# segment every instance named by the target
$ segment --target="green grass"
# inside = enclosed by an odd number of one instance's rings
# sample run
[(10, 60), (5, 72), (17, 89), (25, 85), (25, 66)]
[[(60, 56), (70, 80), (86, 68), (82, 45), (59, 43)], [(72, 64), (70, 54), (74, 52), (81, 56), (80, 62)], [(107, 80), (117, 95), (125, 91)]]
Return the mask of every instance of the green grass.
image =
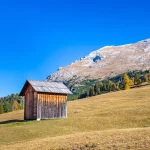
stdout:
[[(47, 120), (37, 121), (22, 122), (16, 120), (23, 120), (23, 111), (18, 111), (0, 115), (0, 149), (64, 149), (130, 149), (150, 149), (150, 98), (149, 96), (150, 86), (146, 86), (148, 87), (143, 87), (126, 91), (114, 92), (80, 100), (72, 101), (68, 102), (68, 119)], [(7, 120), (15, 120), (18, 122), (11, 122)]]

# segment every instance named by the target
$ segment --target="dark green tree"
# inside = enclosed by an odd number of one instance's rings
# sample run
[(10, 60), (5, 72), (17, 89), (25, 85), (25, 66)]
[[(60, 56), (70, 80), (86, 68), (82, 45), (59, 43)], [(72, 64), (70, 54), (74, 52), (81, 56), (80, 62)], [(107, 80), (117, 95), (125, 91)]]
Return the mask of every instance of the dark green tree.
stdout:
[(4, 112), (6, 113), (7, 112), (11, 112), (12, 111), (11, 108), (11, 104), (9, 102), (5, 102), (3, 106), (4, 108)]
[(109, 80), (108, 83), (108, 91), (112, 91), (112, 85), (113, 85), (112, 81)]
[(138, 86), (139, 85), (143, 82), (142, 81), (139, 77), (138, 74), (136, 74), (133, 80), (134, 81), (134, 85)]
[(2, 104), (0, 104), (0, 114), (4, 113), (4, 109)]
[(80, 95), (79, 99), (80, 98), (84, 98), (88, 97), (88, 92), (87, 91), (83, 91)]
[(95, 95), (94, 88), (95, 87), (90, 87), (89, 94), (89, 96), (94, 96)]
[(107, 87), (106, 83), (103, 83), (102, 91), (105, 92), (107, 91)]
[(150, 83), (150, 71), (149, 69), (147, 76), (147, 78), (146, 78), (148, 83)]
[(115, 83), (113, 83), (111, 89), (113, 91), (117, 90), (117, 87)]
[(99, 89), (97, 82), (94, 86), (94, 91), (95, 95), (100, 94), (100, 87)]
[(103, 84), (104, 83), (100, 82), (100, 91), (103, 91)]

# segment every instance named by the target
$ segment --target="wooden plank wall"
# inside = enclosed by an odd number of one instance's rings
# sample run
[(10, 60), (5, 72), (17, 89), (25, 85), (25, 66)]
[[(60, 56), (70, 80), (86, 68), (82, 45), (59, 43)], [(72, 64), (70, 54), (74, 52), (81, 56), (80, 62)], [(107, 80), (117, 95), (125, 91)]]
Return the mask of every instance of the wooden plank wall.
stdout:
[(26, 92), (25, 95), (24, 110), (24, 118), (25, 120), (29, 119), (28, 112), (29, 103), (28, 92)]
[(38, 96), (37, 92), (33, 91), (33, 101), (34, 99), (33, 106), (33, 119), (37, 119), (37, 102)]
[(29, 85), (25, 94), (25, 103), (24, 107), (25, 105), (24, 112), (24, 118), (25, 120), (32, 119), (36, 119), (37, 117), (37, 92), (35, 92), (33, 88), (31, 88), (33, 87)]
[(52, 94), (38, 93), (37, 112), (38, 110), (37, 115), (37, 119), (41, 119), (58, 118), (66, 118), (67, 116), (67, 95), (61, 94)]

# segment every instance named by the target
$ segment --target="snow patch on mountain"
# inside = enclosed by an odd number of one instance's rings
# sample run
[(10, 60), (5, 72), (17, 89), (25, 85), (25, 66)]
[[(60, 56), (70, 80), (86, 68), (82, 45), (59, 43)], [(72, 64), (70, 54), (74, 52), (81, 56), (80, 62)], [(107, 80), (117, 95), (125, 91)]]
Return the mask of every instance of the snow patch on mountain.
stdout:
[(105, 46), (99, 49), (98, 51), (101, 50), (111, 48), (115, 46), (113, 45), (111, 46)]
[(127, 44), (118, 46), (119, 47), (126, 47), (131, 45), (133, 44)]

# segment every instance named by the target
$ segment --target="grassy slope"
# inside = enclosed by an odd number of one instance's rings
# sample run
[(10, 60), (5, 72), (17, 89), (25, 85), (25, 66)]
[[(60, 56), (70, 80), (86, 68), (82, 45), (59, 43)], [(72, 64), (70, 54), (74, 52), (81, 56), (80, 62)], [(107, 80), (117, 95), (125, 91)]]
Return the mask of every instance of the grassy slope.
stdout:
[[(146, 149), (150, 148), (150, 98), (149, 96), (150, 86), (146, 86), (148, 87), (144, 87), (127, 91), (121, 91), (97, 96), (85, 99), (74, 101), (68, 103), (68, 119), (49, 120), (24, 122), (17, 122), (4, 124), (0, 124), (0, 149), (20, 149), (21, 146), (24, 149), (58, 149), (62, 148), (67, 149), (67, 148), (72, 149), (73, 147), (77, 149), (118, 149)], [(0, 121), (23, 119), (23, 111), (17, 111), (11, 113), (0, 115)]]

